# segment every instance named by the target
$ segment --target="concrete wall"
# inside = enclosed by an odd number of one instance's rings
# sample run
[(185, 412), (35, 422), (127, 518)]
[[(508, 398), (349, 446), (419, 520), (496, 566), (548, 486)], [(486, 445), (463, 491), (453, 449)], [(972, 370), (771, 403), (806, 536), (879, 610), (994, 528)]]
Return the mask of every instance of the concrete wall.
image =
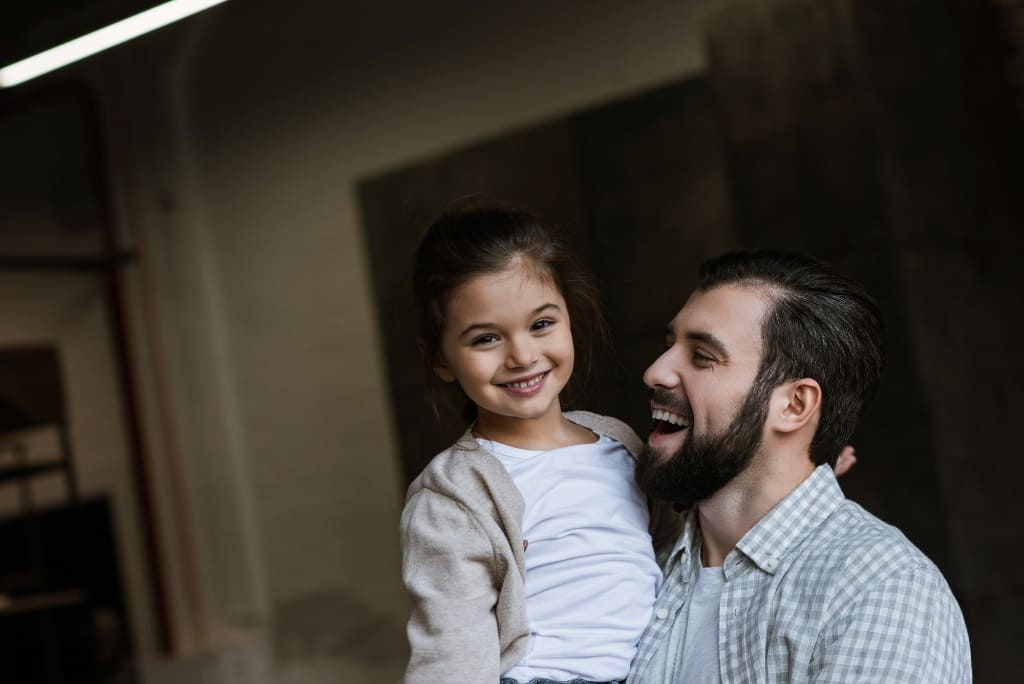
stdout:
[[(0, 270), (0, 348), (51, 346), (57, 351), (77, 485), (80, 498), (106, 497), (111, 502), (113, 536), (119, 546), (116, 561), (122, 571), (123, 591), (133, 599), (131, 621), (142, 635), (150, 635), (149, 601), (136, 488), (130, 466), (130, 451), (106, 280), (100, 269), (4, 269)], [(4, 150), (0, 173), (0, 252), (6, 260), (19, 257), (90, 258), (102, 253), (102, 198), (96, 194), (96, 157), (90, 144), (91, 128), (83, 113), (81, 101), (73, 92), (27, 101), (24, 109), (5, 109), (0, 116), (0, 149)], [(69, 501), (68, 481), (58, 471), (17, 483), (7, 480), (0, 489), (0, 517), (18, 516), (26, 510), (17, 485), (25, 483), (36, 512), (62, 506)], [(34, 462), (51, 462), (61, 454), (57, 430), (49, 427), (4, 436), (4, 446), (19, 443), (27, 448), (27, 457)], [(56, 541), (45, 533), (40, 537), (45, 551)], [(77, 558), (96, 563), (101, 549), (90, 549), (93, 558)], [(3, 449), (3, 464), (10, 465), (11, 451)], [(26, 571), (30, 563), (19, 560), (15, 567)], [(25, 629), (35, 629), (35, 623), (25, 620)], [(33, 591), (55, 588), (35, 585)]]

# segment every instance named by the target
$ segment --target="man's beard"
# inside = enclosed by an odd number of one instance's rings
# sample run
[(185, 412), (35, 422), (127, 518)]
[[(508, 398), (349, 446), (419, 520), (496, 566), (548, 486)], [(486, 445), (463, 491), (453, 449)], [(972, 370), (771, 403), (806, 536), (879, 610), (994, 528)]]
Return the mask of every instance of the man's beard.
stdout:
[[(770, 395), (756, 380), (728, 428), (717, 434), (696, 434), (691, 420), (688, 434), (682, 448), (668, 458), (660, 457), (657, 451), (645, 444), (637, 460), (635, 475), (638, 485), (645, 493), (654, 498), (674, 502), (678, 510), (687, 509), (708, 498), (746, 469), (761, 444)], [(671, 408), (674, 403), (672, 395), (662, 390), (653, 390), (652, 401)]]

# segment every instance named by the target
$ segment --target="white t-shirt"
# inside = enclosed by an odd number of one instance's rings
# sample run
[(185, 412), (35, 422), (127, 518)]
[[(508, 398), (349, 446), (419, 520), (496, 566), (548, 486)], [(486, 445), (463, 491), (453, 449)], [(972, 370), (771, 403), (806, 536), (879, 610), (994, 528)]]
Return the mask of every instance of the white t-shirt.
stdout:
[(477, 440), (505, 466), (524, 499), (523, 537), (527, 540), (525, 594), (531, 637), (526, 656), (503, 676), (526, 682), (533, 678), (605, 680), (625, 679), (639, 640), (650, 619), (661, 573), (655, 560), (649, 531), (649, 514), (646, 501), (634, 481), (634, 460), (623, 445), (603, 434), (596, 442), (544, 451), (524, 450), (482, 439)]
[(702, 566), (687, 608), (687, 613), (680, 671), (677, 676), (680, 682), (698, 682), (705, 684), (721, 682), (719, 655), (719, 607), (725, 579), (723, 566), (707, 567)]

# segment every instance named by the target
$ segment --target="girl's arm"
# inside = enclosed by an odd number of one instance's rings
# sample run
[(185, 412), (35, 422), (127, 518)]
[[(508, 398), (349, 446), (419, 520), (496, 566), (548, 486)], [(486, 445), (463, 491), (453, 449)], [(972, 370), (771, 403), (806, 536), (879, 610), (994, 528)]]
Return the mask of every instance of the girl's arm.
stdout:
[(500, 677), (500, 649), (495, 607), (497, 600), (495, 554), (490, 541), (471, 513), (451, 498), (430, 490), (421, 490), (410, 498), (403, 512), (401, 529), (403, 560), (403, 579), (414, 605), (407, 628), (411, 654), (403, 682), (407, 684), (435, 684), (442, 681), (463, 682), (497, 682)]

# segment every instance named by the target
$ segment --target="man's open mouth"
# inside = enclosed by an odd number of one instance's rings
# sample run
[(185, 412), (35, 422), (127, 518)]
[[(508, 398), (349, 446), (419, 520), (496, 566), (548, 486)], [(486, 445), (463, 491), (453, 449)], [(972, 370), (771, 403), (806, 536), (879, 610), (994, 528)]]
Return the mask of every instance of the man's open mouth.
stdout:
[(681, 415), (662, 409), (652, 409), (652, 414), (653, 424), (651, 430), (651, 434), (672, 434), (686, 429), (690, 426), (689, 419)]

